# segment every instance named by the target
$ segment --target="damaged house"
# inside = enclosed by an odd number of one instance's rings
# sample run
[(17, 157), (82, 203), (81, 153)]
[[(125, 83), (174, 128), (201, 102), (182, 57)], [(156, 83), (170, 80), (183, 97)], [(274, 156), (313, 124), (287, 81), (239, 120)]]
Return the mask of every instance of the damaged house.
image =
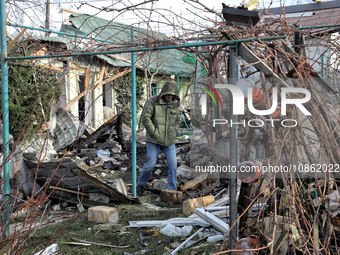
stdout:
[[(115, 103), (122, 103), (116, 98), (120, 93), (130, 95), (129, 80), (124, 81), (124, 76), (130, 76), (131, 58), (129, 53), (89, 56), (79, 56), (54, 60), (53, 66), (63, 70), (62, 88), (61, 107), (80, 117), (85, 123), (93, 128), (97, 128), (117, 113), (115, 107)], [(136, 57), (137, 79), (141, 83), (139, 104), (143, 105), (147, 97), (155, 95), (167, 80), (177, 82), (181, 99), (187, 93), (195, 67), (189, 63), (184, 62), (185, 54), (178, 50), (166, 50), (161, 52), (142, 53)], [(72, 14), (60, 30), (69, 34), (75, 34), (88, 38), (95, 38), (95, 43), (103, 50), (110, 50), (127, 45), (131, 42), (131, 30), (138, 39), (155, 40), (163, 35), (158, 33), (149, 34), (152, 32), (146, 30), (84, 14)], [(93, 40), (85, 39), (75, 39), (59, 36), (58, 37), (38, 38), (37, 44), (51, 47), (44, 52), (40, 50), (37, 54), (48, 54), (50, 50), (57, 51), (52, 41), (58, 41), (63, 44), (62, 48), (69, 50), (76, 48), (83, 50), (92, 47)], [(138, 119), (142, 113), (138, 112)]]
[[(130, 53), (124, 54), (112, 54), (89, 56), (77, 56), (73, 54), (67, 57), (64, 53), (87, 49), (93, 42), (92, 38), (96, 38), (95, 43), (101, 44), (101, 48), (107, 50), (128, 45), (131, 39), (131, 30), (139, 39), (143, 37), (154, 40), (163, 35), (157, 34), (146, 37), (149, 31), (102, 19), (98, 17), (83, 14), (71, 15), (67, 23), (63, 25), (61, 30), (70, 34), (75, 33), (81, 37), (76, 39), (67, 36), (47, 37), (39, 37), (27, 39), (31, 47), (35, 48), (34, 56), (47, 56), (52, 52), (66, 56), (53, 58), (42, 58), (34, 63), (46, 70), (52, 70), (57, 73), (61, 95), (59, 99), (52, 107), (48, 122), (42, 128), (40, 133), (29, 139), (25, 139), (19, 143), (17, 149), (12, 152), (11, 177), (19, 176), (12, 181), (12, 188), (20, 190), (25, 198), (42, 193), (45, 185), (57, 190), (61, 188), (75, 192), (83, 182), (83, 178), (87, 179), (84, 183), (84, 192), (88, 194), (101, 192), (114, 201), (131, 202), (137, 201), (128, 197), (125, 187), (121, 190), (110, 187), (95, 178), (91, 178), (86, 172), (89, 166), (69, 158), (64, 160), (65, 154), (56, 161), (53, 156), (58, 152), (71, 148), (77, 148), (80, 156), (85, 155), (89, 156), (88, 163), (96, 156), (96, 151), (100, 149), (112, 148), (113, 144), (104, 143), (103, 147), (99, 148), (99, 139), (107, 132), (111, 133), (108, 142), (113, 136), (120, 143), (121, 149), (126, 150), (123, 134), (122, 127), (124, 121), (122, 112), (129, 108), (131, 100), (131, 66)], [(137, 84), (140, 88), (137, 97), (140, 110), (137, 116), (139, 120), (145, 100), (149, 97), (157, 94), (165, 82), (169, 80), (177, 82), (182, 99), (188, 92), (195, 66), (183, 61), (186, 54), (176, 50), (167, 50), (163, 52), (148, 53), (137, 56)], [(118, 162), (112, 161), (107, 167), (112, 170), (118, 166)], [(86, 147), (97, 140), (98, 146), (92, 150)], [(33, 180), (34, 173), (38, 170), (37, 184)], [(83, 141), (78, 144), (77, 140), (83, 136)], [(100, 167), (106, 162), (102, 160), (98, 166)], [(130, 116), (126, 116), (129, 125)], [(184, 102), (183, 108), (188, 104)], [(127, 132), (132, 132), (128, 127)]]

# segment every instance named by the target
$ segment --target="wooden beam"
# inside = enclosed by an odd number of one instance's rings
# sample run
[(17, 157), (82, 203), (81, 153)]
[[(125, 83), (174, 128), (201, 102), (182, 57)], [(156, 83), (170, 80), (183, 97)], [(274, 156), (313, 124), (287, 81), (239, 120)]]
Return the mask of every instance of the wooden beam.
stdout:
[(208, 173), (204, 173), (206, 174), (201, 175), (194, 179), (186, 183), (184, 186), (180, 187), (180, 190), (183, 192), (189, 189), (191, 189), (195, 187), (197, 185), (203, 181), (205, 181), (208, 177)]
[[(76, 102), (83, 96), (87, 93), (91, 91), (97, 87), (95, 87), (93, 86), (99, 82), (99, 80), (98, 80), (94, 82), (91, 87), (93, 87), (86, 90), (85, 90), (71, 101), (68, 105), (63, 108), (66, 110), (67, 110)], [(105, 85), (104, 84), (116, 79), (132, 71), (130, 70), (132, 69), (128, 69), (128, 70), (121, 72), (118, 74), (112, 77), (110, 77), (104, 80), (101, 85)]]
[(88, 89), (90, 78), (90, 69), (88, 69), (90, 68), (86, 69), (85, 74), (85, 80), (84, 85), (86, 89)]
[(7, 53), (8, 55), (11, 49), (12, 49), (15, 44), (24, 33), (26, 30), (26, 28), (22, 30), (19, 35), (18, 35), (8, 44), (7, 49)]
[(61, 72), (65, 71), (64, 70), (50, 66), (38, 63), (37, 65), (38, 65), (44, 68), (55, 70)]
[[(50, 185), (48, 188), (50, 189), (62, 191), (74, 194), (88, 196), (90, 195), (88, 193), (80, 192), (68, 189), (58, 187)], [(120, 201), (119, 199), (113, 198), (108, 198), (112, 201)]]
[(88, 68), (75, 67), (71, 67), (68, 69), (75, 70), (87, 70)]
[(263, 72), (266, 78), (271, 78), (282, 86), (285, 87), (289, 87), (291, 86), (287, 83), (276, 74), (264, 61), (257, 57), (255, 53), (247, 47), (244, 43), (240, 43), (239, 46), (239, 55), (246, 61), (251, 64), (254, 64), (254, 67), (258, 70)]
[(88, 196), (90, 195), (88, 193), (80, 192), (68, 189), (58, 187), (50, 185), (48, 188), (51, 189), (62, 191), (63, 191), (74, 194)]
[(62, 8), (61, 11), (64, 12), (72, 14), (79, 14), (76, 12), (72, 11)]
[[(103, 79), (106, 65), (105, 66), (105, 62), (102, 68), (100, 78), (92, 84), (90, 88), (85, 90), (73, 99), (68, 105), (63, 108), (66, 110), (67, 110), (74, 104), (83, 96), (89, 92), (104, 84), (105, 84), (107, 79), (103, 81), (104, 80), (100, 80)], [(109, 77), (115, 79), (121, 76), (116, 75), (112, 77)], [(124, 73), (123, 71), (122, 73)]]
[(98, 85), (95, 85), (93, 89), (97, 89), (95, 88), (100, 87), (102, 86), (105, 73), (106, 66), (106, 62), (105, 61), (102, 67), (99, 80), (97, 84)]
[(121, 202), (128, 203), (137, 203), (140, 201), (137, 199), (131, 199), (115, 190), (112, 188), (101, 182), (95, 178), (89, 175), (84, 171), (80, 169), (73, 169), (72, 171), (78, 174), (83, 177), (87, 180), (91, 182), (96, 186), (102, 190), (105, 191), (115, 198), (120, 200)]

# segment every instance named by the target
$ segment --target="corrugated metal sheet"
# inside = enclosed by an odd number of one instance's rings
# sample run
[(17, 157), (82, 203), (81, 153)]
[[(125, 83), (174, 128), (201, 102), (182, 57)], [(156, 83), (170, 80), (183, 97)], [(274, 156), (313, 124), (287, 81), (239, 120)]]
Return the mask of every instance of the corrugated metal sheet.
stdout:
[[(166, 35), (159, 33), (153, 33), (145, 29), (141, 29), (133, 26), (107, 20), (98, 17), (85, 14), (73, 14), (69, 17), (73, 25), (63, 26), (64, 31), (71, 33), (93, 37), (99, 39), (115, 41), (120, 45), (123, 45), (131, 42), (131, 30), (134, 30), (134, 36), (140, 40), (157, 40), (159, 41), (166, 40)], [(150, 69), (157, 69), (160, 71), (171, 74), (190, 74), (194, 72), (194, 66), (183, 62), (183, 58), (185, 54), (178, 50), (173, 49), (171, 50), (166, 50), (153, 52), (139, 60), (137, 68), (142, 68), (147, 66)], [(117, 60), (113, 60), (102, 58), (103, 54), (100, 58), (113, 65), (121, 67), (126, 67), (131, 65), (126, 61), (120, 62)], [(121, 55), (127, 59), (130, 59), (131, 53), (127, 53)]]
[(111, 56), (103, 55), (97, 55), (97, 57), (105, 61), (111, 65), (117, 67), (130, 67), (131, 65), (131, 63), (126, 61), (115, 58), (109, 57)]
[(100, 39), (115, 41), (119, 44), (123, 44), (131, 41), (131, 30), (133, 30), (136, 37), (145, 37), (148, 33), (152, 36), (147, 30), (138, 28), (130, 25), (122, 24), (124, 23), (112, 22), (95, 16), (84, 14), (73, 14), (69, 16), (69, 17), (74, 27), (78, 29), (83, 34)]
[(33, 39), (41, 41), (52, 42), (64, 43), (67, 49), (69, 50), (73, 50), (76, 48), (74, 44), (75, 42), (75, 37), (56, 36), (51, 37), (39, 36), (30, 36), (29, 39)]
[[(114, 67), (130, 67), (131, 65), (132, 64), (128, 61), (119, 57), (118, 55), (117, 57), (114, 55), (96, 55), (95, 57), (99, 58), (99, 59), (103, 60)], [(32, 37), (35, 39), (40, 41), (57, 42), (63, 43), (66, 45), (67, 49), (75, 49), (75, 47), (71, 41), (70, 43), (70, 40), (74, 40), (76, 38), (72, 37), (67, 38), (63, 36), (61, 37), (46, 37), (42, 36), (44, 37)]]
[(44, 36), (32, 36), (28, 37), (31, 39), (31, 38), (41, 41), (58, 42), (67, 44), (69, 41), (70, 40), (66, 40), (68, 39), (63, 37), (57, 36), (46, 37)]

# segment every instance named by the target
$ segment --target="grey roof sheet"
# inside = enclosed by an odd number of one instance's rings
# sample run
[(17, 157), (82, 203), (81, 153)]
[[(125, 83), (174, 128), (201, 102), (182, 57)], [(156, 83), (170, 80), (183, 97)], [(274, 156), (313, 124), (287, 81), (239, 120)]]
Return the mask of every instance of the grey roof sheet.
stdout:
[(103, 55), (97, 55), (97, 57), (105, 61), (111, 65), (117, 67), (130, 67), (131, 65), (131, 63), (124, 60), (118, 59), (111, 56)]

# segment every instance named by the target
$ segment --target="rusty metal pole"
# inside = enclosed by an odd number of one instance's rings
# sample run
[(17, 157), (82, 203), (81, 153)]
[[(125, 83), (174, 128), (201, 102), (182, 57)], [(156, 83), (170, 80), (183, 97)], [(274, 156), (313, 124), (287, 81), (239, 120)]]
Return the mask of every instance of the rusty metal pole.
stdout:
[[(233, 115), (233, 105), (230, 101), (230, 123), (235, 123), (231, 126), (230, 124), (230, 169), (236, 169), (238, 162), (238, 148), (237, 144), (238, 142), (237, 135), (238, 137), (237, 130), (237, 125), (234, 124), (237, 122), (237, 115)], [(237, 216), (237, 203), (236, 199), (237, 189), (237, 178), (236, 171), (230, 171), (229, 188), (229, 221), (230, 227), (236, 222)], [(230, 52), (230, 58), (229, 75), (231, 84), (235, 84), (239, 78), (239, 70), (237, 62), (238, 50), (237, 44), (229, 46)], [(230, 249), (234, 249), (238, 234), (237, 232), (237, 228), (236, 224), (231, 230), (229, 235)], [(230, 254), (235, 255), (235, 252), (231, 252)]]

